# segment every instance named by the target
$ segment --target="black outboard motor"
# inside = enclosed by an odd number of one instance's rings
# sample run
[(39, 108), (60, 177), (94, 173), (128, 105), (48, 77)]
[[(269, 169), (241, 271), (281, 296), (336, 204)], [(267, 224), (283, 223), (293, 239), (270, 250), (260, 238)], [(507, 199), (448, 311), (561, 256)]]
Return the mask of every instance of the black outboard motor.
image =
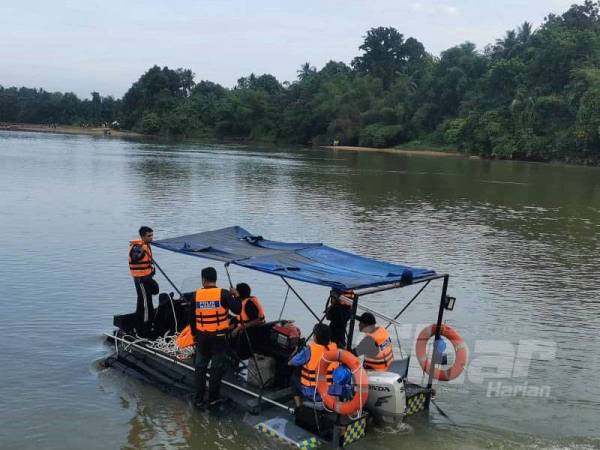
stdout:
[[(151, 338), (157, 338), (166, 334), (173, 335), (175, 331), (179, 332), (188, 325), (189, 316), (187, 313), (187, 304), (185, 304), (180, 300), (173, 299), (173, 293), (161, 293), (159, 296), (159, 304), (154, 317), (153, 330)], [(175, 330), (175, 326), (177, 323), (177, 330)]]
[(113, 316), (113, 325), (123, 332), (127, 334), (133, 335), (135, 332), (135, 328), (137, 324), (137, 318), (136, 313), (129, 313), (131, 314), (117, 315)]

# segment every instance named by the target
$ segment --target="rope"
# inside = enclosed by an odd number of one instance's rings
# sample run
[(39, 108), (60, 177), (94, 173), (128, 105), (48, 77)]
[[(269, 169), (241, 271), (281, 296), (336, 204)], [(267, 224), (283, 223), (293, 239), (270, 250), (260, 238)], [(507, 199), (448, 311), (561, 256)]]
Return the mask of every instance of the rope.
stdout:
[(194, 346), (191, 346), (183, 348), (179, 348), (176, 341), (179, 333), (172, 335), (168, 335), (168, 331), (165, 335), (158, 338), (152, 341), (147, 341), (146, 346), (156, 351), (159, 351), (173, 357), (180, 359), (186, 359), (192, 356), (195, 352)]

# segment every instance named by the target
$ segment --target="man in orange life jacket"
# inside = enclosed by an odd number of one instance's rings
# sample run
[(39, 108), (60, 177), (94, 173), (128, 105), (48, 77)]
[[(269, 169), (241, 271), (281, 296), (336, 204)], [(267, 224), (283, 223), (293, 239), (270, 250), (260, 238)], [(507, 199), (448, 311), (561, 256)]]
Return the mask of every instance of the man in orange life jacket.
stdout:
[(142, 226), (139, 230), (140, 239), (131, 241), (129, 247), (128, 256), (130, 272), (133, 278), (137, 294), (136, 319), (136, 333), (140, 336), (145, 337), (150, 334), (154, 315), (154, 311), (152, 299), (152, 295), (157, 294), (159, 290), (158, 284), (152, 279), (155, 272), (153, 264), (151, 244), (153, 237), (153, 230), (146, 226)]
[(235, 317), (235, 326), (232, 330), (231, 335), (232, 338), (236, 338), (243, 328), (248, 329), (265, 323), (265, 314), (261, 303), (257, 297), (251, 295), (251, 289), (249, 285), (245, 283), (238, 283), (235, 289), (231, 289), (232, 295), (240, 300), (242, 305), (240, 314)]
[[(288, 362), (288, 365), (301, 368), (299, 377), (293, 375), (290, 380), (292, 388), (294, 392), (294, 399), (297, 407), (301, 406), (302, 402), (302, 397), (308, 400), (322, 401), (316, 390), (318, 366), (322, 355), (329, 350), (337, 350), (337, 345), (331, 341), (331, 331), (328, 325), (319, 323), (314, 326), (314, 340), (310, 342)], [(332, 384), (332, 372), (339, 364), (335, 363), (329, 365), (327, 372), (327, 381)]]
[(365, 359), (363, 365), (366, 370), (385, 371), (389, 368), (394, 358), (393, 353), (392, 342), (388, 332), (384, 327), (377, 326), (374, 314), (367, 312), (356, 318), (359, 322), (359, 331), (366, 335), (363, 339), (353, 351), (357, 356), (364, 355)]
[(196, 393), (194, 404), (199, 407), (204, 407), (206, 404), (204, 400), (208, 367), (210, 362), (210, 372), (208, 406), (213, 406), (220, 402), (220, 387), (226, 361), (225, 354), (227, 346), (227, 339), (226, 335), (229, 329), (229, 312), (240, 315), (241, 309), (241, 302), (233, 297), (229, 291), (216, 287), (217, 273), (213, 267), (208, 267), (203, 269), (201, 273), (202, 281), (202, 287), (196, 291), (194, 304), (191, 309), (192, 315), (191, 322), (196, 344), (195, 369)]

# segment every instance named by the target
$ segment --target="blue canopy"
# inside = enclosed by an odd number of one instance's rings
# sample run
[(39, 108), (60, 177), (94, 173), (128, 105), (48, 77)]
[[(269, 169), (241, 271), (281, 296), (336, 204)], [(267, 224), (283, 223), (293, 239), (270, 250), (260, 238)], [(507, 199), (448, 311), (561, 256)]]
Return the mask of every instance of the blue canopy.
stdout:
[(263, 272), (288, 278), (329, 287), (340, 290), (365, 288), (402, 282), (408, 284), (423, 278), (435, 275), (434, 271), (426, 269), (416, 268), (379, 261), (346, 252), (318, 243), (291, 243), (271, 241), (255, 235), (238, 226), (161, 240), (152, 242), (154, 246), (172, 251), (208, 259), (216, 260)]

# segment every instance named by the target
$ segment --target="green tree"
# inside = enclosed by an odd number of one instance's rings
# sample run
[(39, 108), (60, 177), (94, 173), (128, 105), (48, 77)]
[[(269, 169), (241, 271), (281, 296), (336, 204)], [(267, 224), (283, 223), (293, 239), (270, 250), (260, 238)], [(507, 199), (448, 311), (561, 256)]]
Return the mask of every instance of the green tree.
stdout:
[(364, 43), (358, 48), (364, 52), (362, 56), (358, 56), (352, 61), (352, 65), (355, 70), (372, 75), (382, 80), (385, 88), (387, 88), (398, 74), (405, 72), (410, 66), (414, 66), (425, 57), (425, 51), (423, 45), (414, 38), (410, 38), (405, 42), (402, 34), (392, 27), (380, 27), (369, 30), (364, 38)]

